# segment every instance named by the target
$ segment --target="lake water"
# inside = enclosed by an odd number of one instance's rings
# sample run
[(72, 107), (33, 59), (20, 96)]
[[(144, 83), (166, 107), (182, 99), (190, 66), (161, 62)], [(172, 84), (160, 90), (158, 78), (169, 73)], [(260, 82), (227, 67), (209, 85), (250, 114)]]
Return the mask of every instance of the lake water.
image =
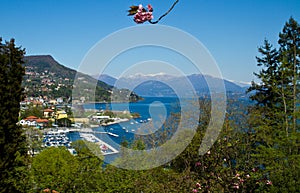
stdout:
[[(172, 113), (176, 113), (180, 111), (179, 99), (175, 97), (145, 97), (145, 99), (138, 102), (132, 103), (115, 103), (111, 104), (103, 103), (97, 103), (85, 104), (84, 107), (86, 109), (92, 109), (103, 110), (107, 109), (117, 111), (128, 111), (132, 113), (140, 113), (140, 118), (132, 119), (126, 122), (123, 122), (119, 124), (115, 124), (107, 126), (102, 126), (92, 130), (102, 132), (104, 131), (113, 133), (119, 136), (117, 137), (106, 134), (94, 134), (99, 138), (105, 142), (113, 146), (114, 148), (119, 149), (119, 145), (122, 141), (127, 140), (128, 142), (132, 142), (134, 138), (135, 134), (137, 134), (141, 128), (151, 121), (158, 129), (162, 126), (163, 122), (162, 120), (166, 120), (170, 115)], [(73, 141), (80, 139), (78, 131), (73, 133), (69, 133), (68, 137)]]

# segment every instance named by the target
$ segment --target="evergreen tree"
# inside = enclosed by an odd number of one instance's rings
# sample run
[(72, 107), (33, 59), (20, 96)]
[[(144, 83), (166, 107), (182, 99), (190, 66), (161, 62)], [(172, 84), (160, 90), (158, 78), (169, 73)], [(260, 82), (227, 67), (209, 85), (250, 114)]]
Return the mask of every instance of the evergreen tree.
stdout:
[(256, 175), (258, 183), (264, 180), (271, 180), (273, 184), (268, 191), (275, 192), (294, 192), (300, 189), (299, 174), (300, 176), (300, 157), (299, 153), (300, 147), (299, 139), (300, 139), (298, 122), (299, 120), (299, 80), (300, 28), (298, 23), (291, 17), (279, 35), (279, 50), (273, 49), (271, 45), (266, 41), (259, 51), (262, 57), (257, 57), (257, 65), (262, 68), (259, 73), (254, 74), (260, 79), (260, 83), (253, 83), (248, 92), (254, 91), (252, 94), (251, 99), (257, 102), (255, 106), (251, 109), (251, 113), (249, 118), (249, 122), (254, 132), (254, 136), (252, 143), (256, 151), (252, 155), (253, 160), (256, 167), (260, 168), (260, 175)]
[(289, 79), (288, 77), (289, 82), (288, 86), (291, 91), (291, 95), (292, 103), (291, 107), (292, 111), (291, 118), (292, 116), (292, 128), (295, 133), (297, 126), (297, 118), (299, 118), (299, 114), (296, 113), (299, 111), (299, 88), (298, 88), (300, 84), (299, 80), (300, 68), (300, 25), (291, 17), (284, 27), (282, 31), (279, 35), (280, 38), (278, 42), (280, 46), (280, 59), (284, 68), (289, 74)]
[(22, 183), (25, 181), (26, 177), (24, 171), (26, 171), (26, 165), (24, 157), (27, 155), (26, 139), (22, 127), (17, 125), (20, 107), (19, 103), (22, 97), (22, 89), (21, 84), (24, 73), (24, 68), (22, 67), (25, 50), (15, 46), (15, 42), (13, 38), (8, 42), (2, 43), (2, 39), (0, 37), (0, 93), (0, 145), (0, 192), (22, 192), (25, 188)]

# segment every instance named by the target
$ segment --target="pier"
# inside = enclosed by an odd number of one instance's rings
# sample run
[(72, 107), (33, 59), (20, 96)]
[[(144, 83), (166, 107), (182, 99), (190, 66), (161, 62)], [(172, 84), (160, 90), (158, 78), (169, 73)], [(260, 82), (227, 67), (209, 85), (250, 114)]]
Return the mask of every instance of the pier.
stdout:
[(94, 135), (89, 133), (80, 133), (80, 137), (81, 137), (87, 141), (92, 142), (96, 144), (100, 147), (103, 154), (103, 155), (107, 155), (119, 153), (119, 151), (110, 145), (98, 138)]
[(64, 131), (67, 132), (76, 132), (83, 133), (98, 134), (107, 134), (114, 137), (118, 137), (120, 136), (111, 132), (101, 131), (93, 131), (93, 130), (89, 128), (84, 128), (86, 129), (68, 129)]
[(118, 137), (120, 136), (111, 132), (101, 131), (95, 131), (90, 128), (84, 128), (80, 129), (76, 128), (68, 129), (70, 128), (61, 128), (56, 131), (56, 132), (60, 133), (79, 132), (81, 138), (85, 139), (84, 140), (92, 142), (100, 146), (98, 147), (101, 148), (103, 155), (107, 155), (119, 153), (119, 151), (107, 143), (96, 137), (94, 134), (106, 134), (114, 137)]

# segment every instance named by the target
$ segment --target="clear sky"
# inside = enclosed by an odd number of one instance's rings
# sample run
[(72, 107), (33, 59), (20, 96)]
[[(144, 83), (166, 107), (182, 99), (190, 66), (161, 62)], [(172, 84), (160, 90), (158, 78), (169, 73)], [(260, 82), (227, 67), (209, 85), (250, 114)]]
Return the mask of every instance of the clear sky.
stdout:
[[(137, 25), (132, 21), (132, 17), (128, 17), (126, 11), (130, 5), (146, 4), (151, 3), (154, 8), (153, 14), (156, 19), (172, 5), (173, 0), (67, 0), (0, 0), (1, 9), (0, 14), (1, 20), (0, 35), (5, 41), (15, 37), (17, 43), (26, 49), (27, 55), (50, 54), (60, 63), (73, 69), (77, 69), (87, 52), (99, 41), (117, 30)], [(224, 77), (231, 80), (248, 82), (254, 79), (253, 72), (257, 71), (255, 57), (258, 53), (257, 49), (263, 42), (265, 38), (276, 45), (279, 33), (290, 16), (300, 22), (300, 0), (180, 0), (172, 12), (161, 20), (160, 24), (178, 28), (189, 33), (203, 43), (216, 60)], [(111, 71), (113, 76), (118, 76)], [(147, 23), (141, 25), (151, 25)]]

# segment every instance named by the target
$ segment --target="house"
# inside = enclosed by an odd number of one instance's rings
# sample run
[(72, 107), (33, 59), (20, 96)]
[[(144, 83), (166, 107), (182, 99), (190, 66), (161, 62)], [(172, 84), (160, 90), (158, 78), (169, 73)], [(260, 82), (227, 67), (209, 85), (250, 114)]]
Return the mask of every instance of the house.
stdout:
[(42, 106), (44, 104), (38, 100), (34, 100), (32, 103), (34, 108), (35, 107)]
[(54, 110), (50, 109), (45, 109), (43, 112), (43, 116), (46, 118), (50, 118), (50, 117), (54, 116)]
[(36, 120), (39, 118), (34, 116), (30, 116), (26, 118), (19, 121), (19, 125), (20, 124), (23, 126), (35, 127), (37, 124), (36, 125)]
[(49, 120), (45, 119), (37, 119), (36, 122), (36, 126), (40, 128), (42, 128), (48, 126)]
[(60, 97), (56, 99), (57, 103), (61, 104), (62, 102), (63, 104), (63, 99), (64, 98)]
[(55, 115), (56, 119), (68, 118), (68, 117), (67, 113), (63, 110), (59, 110), (61, 111), (57, 111)]
[(38, 119), (38, 117), (34, 116), (30, 116), (24, 119), (27, 120), (28, 120), (32, 121)]
[(34, 120), (32, 121), (23, 119), (19, 121), (19, 124), (23, 126), (35, 127), (36, 125), (36, 121)]
[(49, 100), (48, 104), (55, 105), (57, 104), (57, 101), (53, 99), (52, 99), (50, 100)]

